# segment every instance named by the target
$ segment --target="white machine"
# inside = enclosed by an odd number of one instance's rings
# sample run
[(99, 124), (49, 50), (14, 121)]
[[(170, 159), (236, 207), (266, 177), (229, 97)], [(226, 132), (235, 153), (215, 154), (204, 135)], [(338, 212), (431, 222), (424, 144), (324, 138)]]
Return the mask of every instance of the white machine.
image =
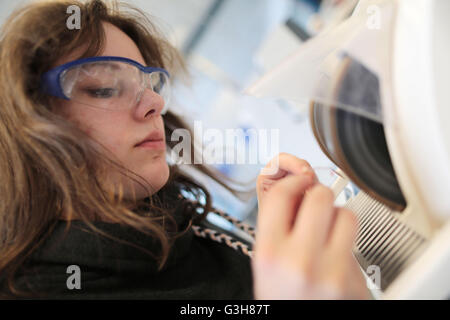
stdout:
[(345, 204), (359, 216), (360, 227), (354, 253), (364, 271), (379, 267), (381, 279), (379, 297), (383, 299), (450, 299), (450, 58), (450, 0), (361, 0), (351, 17), (331, 31), (321, 34), (301, 45), (297, 51), (254, 84), (247, 93), (259, 97), (283, 98), (309, 111), (310, 120), (317, 141), (324, 152), (345, 174), (335, 185), (337, 194), (349, 179), (360, 188), (360, 192)]

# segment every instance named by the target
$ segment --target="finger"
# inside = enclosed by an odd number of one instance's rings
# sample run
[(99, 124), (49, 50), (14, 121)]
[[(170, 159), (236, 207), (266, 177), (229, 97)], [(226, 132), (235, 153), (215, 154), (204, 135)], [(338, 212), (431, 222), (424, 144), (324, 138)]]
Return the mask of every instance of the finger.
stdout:
[(370, 292), (368, 287), (367, 282), (363, 275), (363, 272), (360, 267), (359, 264), (354, 256), (352, 256), (352, 260), (350, 264), (350, 268), (349, 272), (353, 275), (350, 280), (351, 299), (366, 299), (370, 298)]
[(357, 227), (356, 216), (349, 210), (342, 208), (335, 208), (335, 214), (334, 219), (331, 225), (326, 245), (322, 251), (328, 262), (327, 265), (332, 267), (324, 276), (325, 282), (330, 284), (343, 294), (343, 298), (348, 299), (364, 298), (365, 287), (365, 283), (357, 262), (353, 255), (352, 251), (357, 231)]
[(265, 170), (270, 168), (275, 170), (269, 170), (267, 171), (269, 174), (260, 175), (261, 178), (270, 179), (276, 180), (284, 177), (289, 174), (299, 175), (308, 172), (314, 173), (309, 163), (305, 160), (299, 158), (293, 155), (285, 153), (281, 153), (274, 158), (266, 165)]
[(283, 178), (289, 175), (301, 175), (310, 180), (310, 184), (317, 183), (318, 179), (310, 165), (307, 161), (286, 153), (281, 153), (269, 162), (266, 167), (266, 173), (262, 173), (258, 176), (257, 183), (257, 189), (258, 201), (260, 201), (262, 195), (272, 188), (274, 184)]
[[(263, 198), (263, 194), (265, 194), (275, 185), (282, 179), (278, 180), (266, 179), (264, 180), (260, 180), (257, 190), (258, 201), (261, 201)], [(309, 188), (317, 182), (315, 178), (315, 176), (312, 170), (305, 170), (307, 171), (301, 174), (295, 176), (300, 177), (302, 178), (305, 186), (305, 190)], [(287, 174), (286, 177), (291, 175)]]
[(328, 245), (328, 250), (334, 253), (335, 256), (351, 255), (352, 250), (357, 233), (358, 226), (358, 222), (355, 214), (351, 211), (347, 209), (343, 208), (339, 208), (336, 215), (335, 222), (330, 231), (330, 235)]
[(350, 289), (351, 299), (366, 299), (369, 297), (366, 282), (358, 263), (353, 254), (352, 250), (356, 239), (358, 228), (358, 222), (355, 214), (347, 209), (341, 208), (337, 211), (335, 224), (330, 233), (327, 251), (329, 251), (331, 256), (335, 257), (335, 261), (339, 256), (340, 258), (341, 269), (345, 269), (350, 275)]
[(293, 240), (300, 245), (306, 254), (321, 252), (322, 248), (325, 244), (334, 218), (334, 195), (331, 189), (319, 184), (310, 189), (308, 193), (305, 195), (295, 222), (292, 235)]
[(306, 189), (309, 185), (306, 180), (296, 176), (289, 176), (277, 183), (267, 194), (263, 206), (261, 206), (258, 215), (258, 236), (264, 244), (271, 243), (269, 242), (277, 243), (284, 240), (287, 236), (291, 228), (293, 217), (297, 213), (301, 198)]

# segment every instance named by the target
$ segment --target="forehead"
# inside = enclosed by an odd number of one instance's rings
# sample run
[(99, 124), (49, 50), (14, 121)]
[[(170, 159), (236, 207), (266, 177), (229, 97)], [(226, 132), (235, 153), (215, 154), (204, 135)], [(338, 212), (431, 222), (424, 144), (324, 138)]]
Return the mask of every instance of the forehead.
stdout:
[(125, 57), (136, 61), (145, 66), (144, 60), (140, 51), (132, 39), (121, 30), (115, 26), (109, 23), (102, 23), (105, 31), (105, 37), (106, 39), (104, 48), (101, 55), (106, 56), (116, 56)]
[(79, 79), (84, 79), (87, 77), (96, 77), (100, 76), (103, 77), (107, 77), (111, 75), (117, 76), (117, 72), (120, 72), (122, 75), (133, 76), (139, 73), (139, 69), (135, 67), (128, 64), (123, 63), (114, 61), (98, 61), (94, 62), (86, 63), (75, 68), (70, 69), (66, 74), (65, 77), (75, 77)]
[[(138, 62), (142, 64), (142, 65), (146, 65), (143, 57), (140, 51), (134, 42), (130, 37), (117, 27), (107, 22), (102, 23), (105, 34), (105, 40), (104, 45), (102, 50), (99, 54), (99, 56), (115, 56), (128, 58)], [(57, 61), (56, 65), (60, 65), (77, 59), (83, 52), (83, 48), (80, 48), (80, 50), (77, 50)]]

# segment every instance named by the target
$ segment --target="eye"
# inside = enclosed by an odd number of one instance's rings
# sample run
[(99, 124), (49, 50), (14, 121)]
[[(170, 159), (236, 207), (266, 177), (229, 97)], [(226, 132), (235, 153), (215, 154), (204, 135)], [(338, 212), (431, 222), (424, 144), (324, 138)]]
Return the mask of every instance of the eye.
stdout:
[(90, 89), (85, 89), (85, 90), (91, 97), (103, 99), (108, 98), (110, 98), (117, 95), (118, 91), (117, 89), (113, 88), (88, 88)]
[(165, 79), (164, 75), (159, 72), (156, 72), (151, 75), (152, 86), (154, 91), (154, 92), (159, 93), (161, 92), (165, 84)]

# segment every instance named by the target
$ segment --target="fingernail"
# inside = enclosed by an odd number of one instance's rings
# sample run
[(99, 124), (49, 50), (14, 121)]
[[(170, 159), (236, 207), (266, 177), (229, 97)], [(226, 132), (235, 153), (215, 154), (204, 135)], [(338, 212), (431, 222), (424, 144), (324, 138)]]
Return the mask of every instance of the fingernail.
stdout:
[(312, 172), (311, 168), (310, 168), (306, 166), (304, 167), (302, 167), (301, 172), (304, 173), (308, 173)]
[(319, 181), (318, 180), (313, 169), (309, 167), (303, 167), (301, 170), (301, 172), (305, 175), (307, 175), (309, 180), (310, 180), (310, 183), (314, 183)]

